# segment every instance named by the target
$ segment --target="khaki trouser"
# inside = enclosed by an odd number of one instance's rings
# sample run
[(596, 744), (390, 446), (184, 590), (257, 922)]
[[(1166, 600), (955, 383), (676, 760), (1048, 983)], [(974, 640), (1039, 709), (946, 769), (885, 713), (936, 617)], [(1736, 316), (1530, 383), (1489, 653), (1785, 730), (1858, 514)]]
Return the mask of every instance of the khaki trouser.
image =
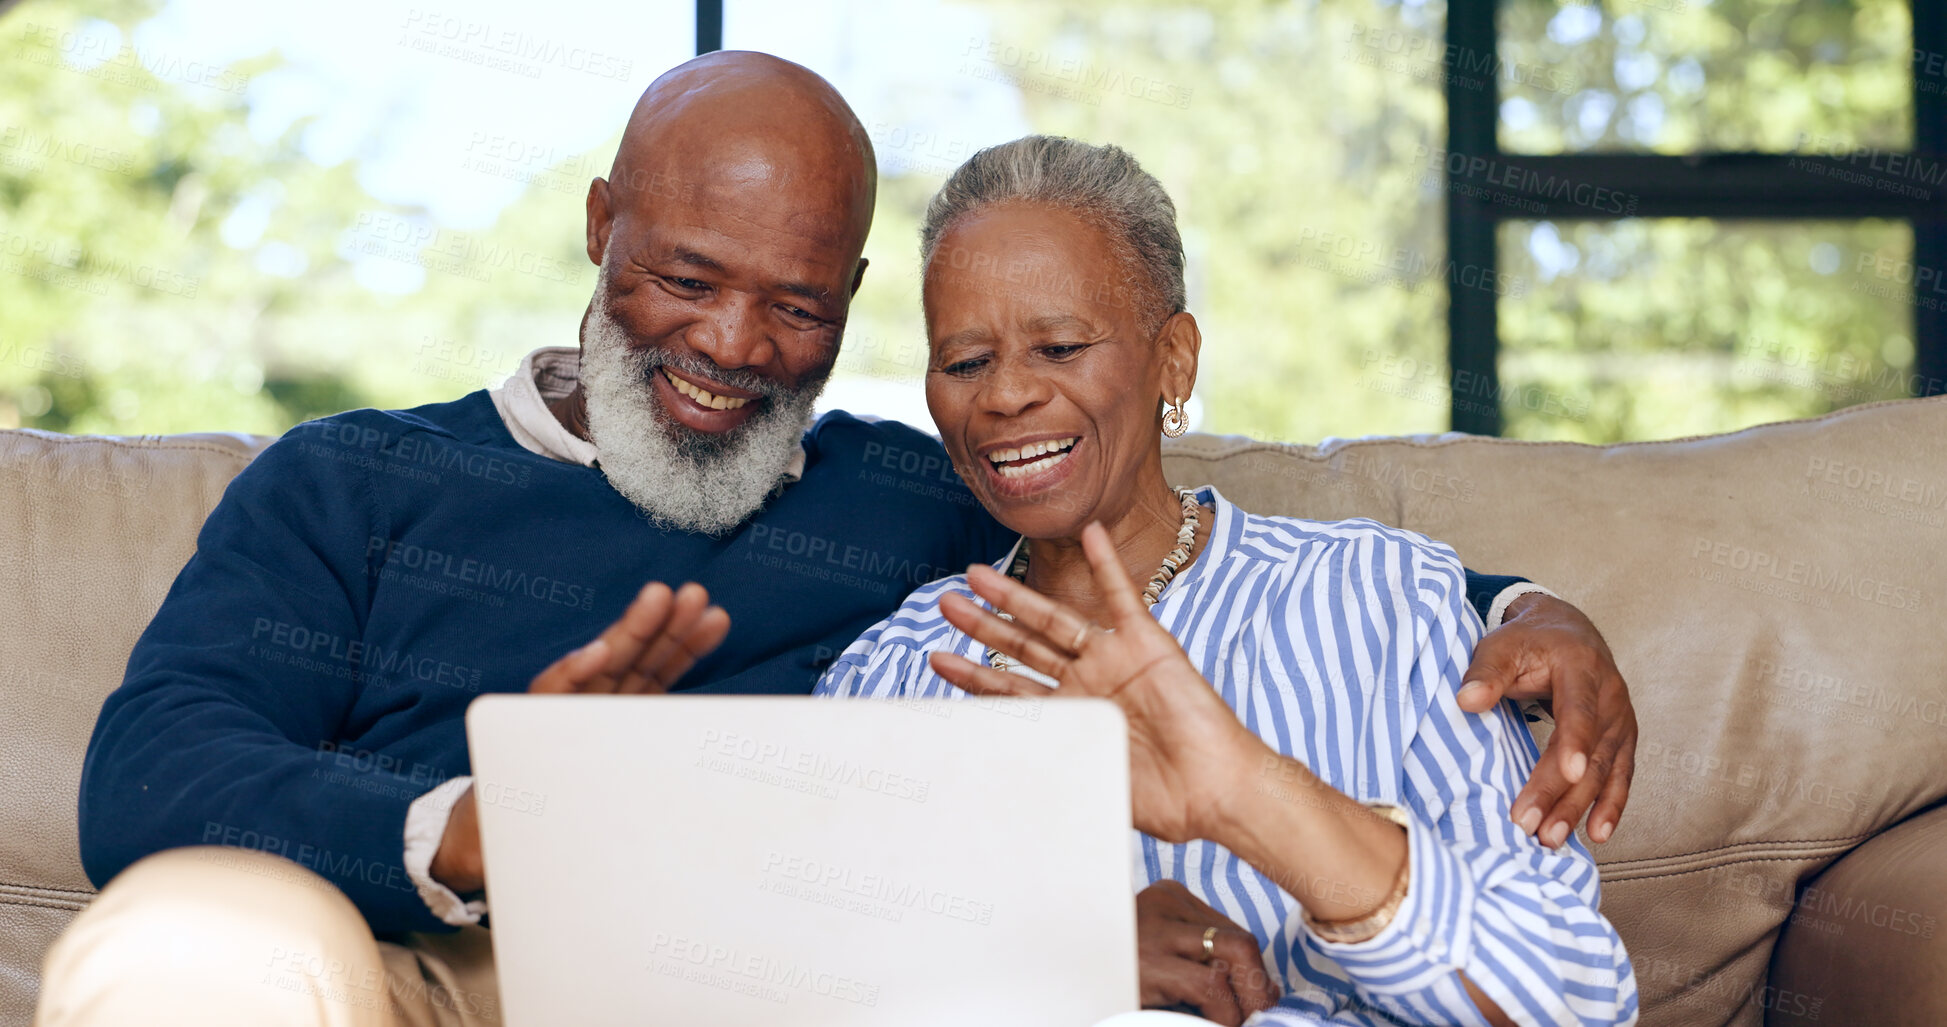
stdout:
[(488, 931), (476, 927), (441, 935), (412, 935), (405, 945), (377, 942), (353, 904), (324, 878), (284, 858), (242, 849), (200, 847), (172, 850), (147, 857), (117, 876), (59, 938), (45, 958), (36, 1027), (192, 1027), (477, 1027), (502, 1022)]

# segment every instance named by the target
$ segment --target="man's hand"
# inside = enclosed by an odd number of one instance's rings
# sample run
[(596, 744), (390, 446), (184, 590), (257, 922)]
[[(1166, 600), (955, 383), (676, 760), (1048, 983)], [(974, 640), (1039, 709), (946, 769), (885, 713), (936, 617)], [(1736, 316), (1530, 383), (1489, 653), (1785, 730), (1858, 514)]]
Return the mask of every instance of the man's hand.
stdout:
[[(530, 682), (530, 694), (653, 694), (665, 692), (700, 659), (721, 644), (731, 625), (727, 611), (709, 604), (707, 590), (692, 582), (675, 591), (660, 582), (647, 585), (616, 622), (589, 644), (558, 659)], [(428, 872), (433, 878), (463, 896), (485, 887), (477, 811), (470, 786), (456, 802)]]
[[(1162, 880), (1141, 891), (1136, 898), (1141, 1003), (1145, 1008), (1194, 1007), (1204, 1018), (1229, 1027), (1236, 1027), (1252, 1014), (1277, 1004), (1281, 992), (1265, 970), (1254, 936), (1212, 908), (1175, 880)], [(1211, 927), (1218, 928), (1212, 942), (1214, 953), (1205, 961), (1203, 937)]]
[(470, 784), (456, 801), (448, 817), (440, 846), (429, 865), (429, 875), (462, 897), (484, 890), (484, 869), (474, 788)]
[(692, 581), (673, 593), (668, 586), (658, 582), (647, 585), (618, 620), (591, 643), (558, 659), (530, 683), (531, 694), (651, 694), (667, 692), (677, 679), (722, 642), (730, 627), (728, 612), (709, 604), (707, 590)]
[(1532, 776), (1511, 807), (1511, 818), (1525, 831), (1551, 847), (1561, 846), (1585, 812), (1589, 814), (1589, 837), (1598, 844), (1610, 838), (1628, 800), (1638, 728), (1627, 687), (1601, 634), (1580, 610), (1562, 600), (1531, 593), (1511, 603), (1502, 626), (1486, 635), (1477, 648), (1457, 701), (1464, 710), (1483, 714), (1504, 698), (1516, 701), (1539, 700), (1549, 705), (1557, 726)]

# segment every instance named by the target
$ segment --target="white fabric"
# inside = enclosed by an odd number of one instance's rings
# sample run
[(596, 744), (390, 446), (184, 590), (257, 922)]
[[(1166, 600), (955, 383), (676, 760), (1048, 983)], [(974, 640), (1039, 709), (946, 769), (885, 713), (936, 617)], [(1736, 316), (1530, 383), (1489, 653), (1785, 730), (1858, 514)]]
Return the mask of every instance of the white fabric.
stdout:
[(445, 923), (456, 926), (476, 924), (488, 910), (484, 899), (465, 901), (451, 889), (431, 877), (430, 865), (440, 846), (453, 806), (471, 784), (471, 776), (458, 776), (447, 780), (418, 798), (409, 806), (404, 829), (404, 868), (431, 912)]
[(1530, 582), (1521, 582), (1509, 586), (1497, 595), (1489, 610), (1485, 623), (1488, 630), (1492, 631), (1502, 626), (1508, 608), (1513, 601), (1524, 595), (1539, 594), (1554, 598), (1560, 598), (1546, 587)]
[[(357, 908), (333, 884), (296, 862), (254, 850), (194, 846), (165, 850), (142, 859), (114, 878), (47, 951), (34, 1023), (43, 1027), (481, 1027), (503, 1024), (489, 931), (476, 927), (449, 933), (415, 935), (407, 945), (377, 941)], [(5, 1022), (26, 1024), (10, 1012)]]
[[(307, 868), (277, 856), (238, 848), (189, 847), (167, 850), (142, 859), (114, 878), (58, 939), (46, 956), (34, 1022), (42, 1027), (250, 1027), (395, 1027), (390, 994), (394, 985), (374, 939), (355, 906), (335, 887)], [(9, 1010), (8, 1022), (25, 1023)]]
[(571, 347), (543, 347), (526, 354), (515, 373), (504, 383), (488, 393), (509, 432), (525, 450), (560, 461), (593, 467), (599, 453), (593, 443), (570, 432), (547, 407), (547, 400), (558, 400), (570, 394), (579, 379), (579, 351)]

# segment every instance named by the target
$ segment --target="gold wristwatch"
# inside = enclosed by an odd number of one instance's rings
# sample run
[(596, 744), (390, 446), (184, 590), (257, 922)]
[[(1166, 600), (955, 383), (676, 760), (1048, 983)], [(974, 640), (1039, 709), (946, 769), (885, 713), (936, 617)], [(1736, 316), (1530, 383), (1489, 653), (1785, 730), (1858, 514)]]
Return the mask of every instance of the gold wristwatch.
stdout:
[[(1323, 941), (1340, 944), (1354, 944), (1366, 941), (1378, 935), (1393, 919), (1408, 894), (1411, 849), (1389, 894), (1379, 907), (1369, 914), (1351, 920), (1323, 921), (1314, 918), (1308, 910), (1301, 911), (1303, 922)], [(1366, 807), (1376, 814), (1411, 832), (1411, 818), (1404, 809), (1396, 805), (1380, 803), (1366, 803)]]

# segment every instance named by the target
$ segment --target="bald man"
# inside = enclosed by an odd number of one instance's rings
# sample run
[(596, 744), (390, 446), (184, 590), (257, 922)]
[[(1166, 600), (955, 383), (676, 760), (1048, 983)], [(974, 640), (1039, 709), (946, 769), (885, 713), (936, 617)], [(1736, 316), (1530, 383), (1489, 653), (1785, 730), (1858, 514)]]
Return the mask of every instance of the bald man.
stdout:
[[(41, 1025), (483, 1024), (499, 1022), (463, 716), (472, 697), (489, 692), (655, 692), (681, 681), (693, 693), (807, 694), (829, 660), (919, 584), (1001, 556), (1014, 540), (979, 508), (932, 437), (902, 425), (810, 412), (835, 359), (850, 300), (862, 281), (876, 183), (871, 145), (845, 102), (813, 72), (761, 54), (721, 53), (698, 58), (657, 79), (634, 110), (610, 177), (590, 184), (585, 248), (600, 270), (577, 348), (537, 348), (501, 388), (406, 411), (353, 411), (295, 427), (233, 481), (99, 716), (87, 757), (79, 806), (82, 862), (103, 893), (48, 953), (39, 1016)], [(1601, 642), (1558, 608), (1499, 633), (1513, 649), (1586, 658)]]
[[(476, 694), (525, 691), (543, 669), (614, 621), (613, 640), (555, 691), (658, 691), (680, 674), (691, 692), (807, 694), (829, 660), (921, 583), (999, 556), (1012, 541), (959, 484), (935, 440), (906, 426), (833, 414), (811, 423), (814, 402), (833, 365), (851, 297), (862, 281), (876, 182), (871, 145), (846, 103), (815, 73), (764, 55), (725, 53), (701, 57), (659, 78), (637, 104), (609, 178), (590, 185), (585, 248), (601, 271), (576, 348), (537, 349), (501, 389), (405, 411), (354, 411), (301, 425), (267, 449), (231, 485), (101, 713), (87, 756), (79, 807), (82, 862), (103, 893), (49, 953), (40, 1012), (42, 1024), (472, 1024), (498, 1021), (473, 806), (462, 715)], [(703, 582), (737, 629), (732, 641), (687, 667), (703, 604), (648, 582)]]

